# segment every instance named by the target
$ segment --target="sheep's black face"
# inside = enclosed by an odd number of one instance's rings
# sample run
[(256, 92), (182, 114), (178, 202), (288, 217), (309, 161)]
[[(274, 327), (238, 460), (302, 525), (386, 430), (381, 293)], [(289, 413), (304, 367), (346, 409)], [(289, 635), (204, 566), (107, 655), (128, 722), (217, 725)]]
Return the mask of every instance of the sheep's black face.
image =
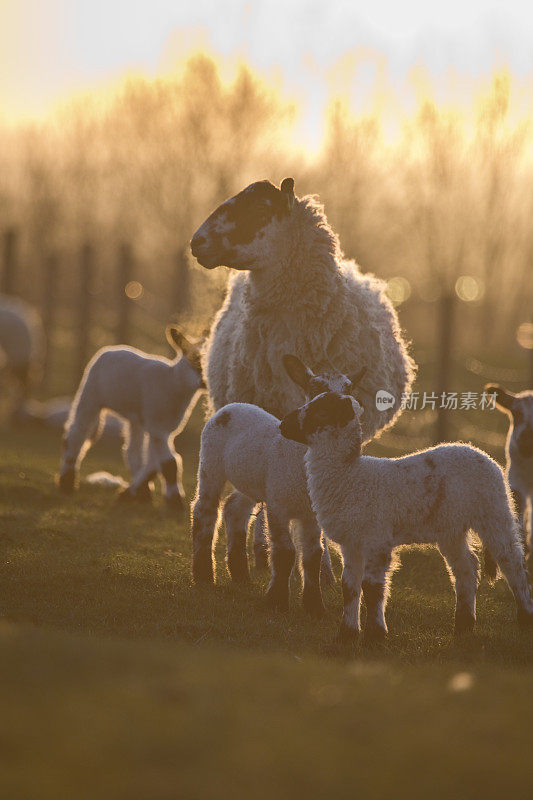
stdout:
[[(290, 191), (279, 189), (267, 180), (253, 183), (233, 197), (221, 204), (205, 221), (198, 229), (191, 240), (191, 252), (203, 267), (210, 269), (223, 265), (237, 269), (252, 269), (258, 262), (270, 229), (281, 222), (290, 213), (293, 197), (291, 180)], [(287, 178), (282, 185), (287, 187)]]
[(318, 396), (302, 407), (292, 412), (283, 419), (280, 425), (280, 431), (284, 437), (308, 445), (311, 437), (316, 433), (327, 428), (344, 428), (356, 415), (354, 406), (356, 402), (353, 398), (331, 392), (327, 392)]

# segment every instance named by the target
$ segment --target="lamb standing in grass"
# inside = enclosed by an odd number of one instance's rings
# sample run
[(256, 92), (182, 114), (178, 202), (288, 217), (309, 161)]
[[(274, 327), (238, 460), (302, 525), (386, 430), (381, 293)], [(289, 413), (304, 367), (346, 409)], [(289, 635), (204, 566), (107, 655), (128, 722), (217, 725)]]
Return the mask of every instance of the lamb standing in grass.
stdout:
[[(221, 496), (226, 482), (231, 482), (236, 489), (227, 499), (224, 508), (227, 536), (227, 563), (232, 578), (238, 582), (249, 578), (246, 550), (246, 520), (249, 504), (266, 503), (270, 537), (272, 577), (266, 596), (268, 603), (281, 610), (287, 610), (289, 603), (289, 579), (295, 560), (295, 550), (290, 531), (291, 522), (296, 522), (301, 545), (304, 583), (303, 605), (311, 613), (318, 616), (323, 610), (320, 583), (320, 569), (323, 550), (320, 531), (311, 508), (307, 488), (304, 461), (305, 447), (285, 440), (279, 433), (279, 419), (252, 404), (233, 403), (221, 408), (207, 423), (202, 433), (197, 494), (192, 514), (193, 558), (193, 576), (196, 581), (212, 582), (214, 577), (213, 556), (213, 540), (219, 514)], [(351, 380), (341, 374), (314, 375), (296, 356), (285, 355), (283, 361), (286, 371), (311, 397), (328, 389), (344, 392), (352, 390)], [(241, 512), (241, 498), (245, 495), (244, 520)]]
[[(496, 395), (496, 403), (499, 409), (508, 415), (510, 423), (506, 444), (506, 473), (513, 497), (521, 528), (525, 552), (529, 556), (531, 552), (532, 521), (533, 511), (532, 507), (533, 501), (533, 390), (524, 391), (518, 394), (511, 393), (497, 384), (488, 384), (485, 388), (486, 393)], [(529, 504), (529, 532), (528, 534), (526, 519)]]
[[(302, 391), (289, 380), (282, 366), (282, 354), (294, 353), (317, 373), (323, 372), (330, 364), (353, 380), (362, 365), (367, 367), (366, 383), (371, 401), (365, 401), (364, 440), (371, 439), (399, 416), (402, 393), (409, 391), (414, 375), (413, 365), (402, 337), (397, 316), (385, 293), (385, 284), (370, 275), (363, 275), (355, 263), (344, 259), (338, 238), (328, 223), (322, 207), (313, 196), (294, 197), (294, 180), (286, 178), (279, 189), (267, 180), (256, 182), (220, 205), (197, 230), (191, 241), (191, 250), (201, 265), (209, 269), (224, 265), (239, 271), (230, 281), (226, 299), (213, 324), (206, 349), (204, 370), (211, 404), (216, 410), (231, 402), (254, 403), (279, 418), (303, 401)], [(386, 409), (376, 407), (374, 396), (378, 390), (387, 390), (396, 400)], [(258, 538), (255, 551), (260, 553), (262, 541)]]
[(501, 469), (489, 456), (474, 447), (460, 444), (443, 445), (396, 459), (361, 456), (363, 437), (361, 421), (363, 410), (353, 397), (327, 392), (286, 416), (280, 426), (284, 437), (308, 445), (305, 460), (309, 493), (318, 522), (328, 538), (340, 545), (344, 563), (342, 585), (345, 608), (339, 636), (350, 641), (360, 633), (360, 598), (363, 590), (367, 607), (367, 635), (371, 638), (385, 636), (387, 629), (384, 615), (391, 553), (395, 546), (408, 543), (437, 543), (455, 581), (456, 603), (455, 632), (471, 630), (475, 622), (475, 604), (478, 579), (478, 561), (468, 541), (469, 530), (476, 532), (500, 568), (514, 594), (520, 625), (533, 624), (533, 607), (516, 522), (511, 510), (508, 489)]
[(149, 492), (148, 484), (161, 472), (166, 485), (165, 495), (168, 502), (183, 510), (185, 497), (182, 482), (182, 457), (175, 452), (172, 440), (185, 426), (203, 387), (199, 346), (193, 343), (175, 326), (167, 326), (167, 339), (177, 352), (176, 360), (149, 355), (133, 348), (122, 346), (109, 347), (101, 349), (88, 364), (72, 406), (64, 437), (59, 483), (62, 490), (70, 492), (74, 489), (79, 466), (89, 447), (97, 440), (106, 410), (124, 418), (125, 439), (124, 454), (133, 479), (124, 496), (145, 499)]

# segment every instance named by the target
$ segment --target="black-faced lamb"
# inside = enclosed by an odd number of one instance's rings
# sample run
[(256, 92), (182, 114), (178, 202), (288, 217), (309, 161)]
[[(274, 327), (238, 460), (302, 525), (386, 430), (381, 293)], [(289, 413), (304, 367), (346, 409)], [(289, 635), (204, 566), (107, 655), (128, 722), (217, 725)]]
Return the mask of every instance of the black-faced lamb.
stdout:
[[(519, 519), (525, 552), (529, 556), (531, 552), (532, 521), (533, 511), (532, 507), (533, 501), (533, 389), (514, 394), (497, 384), (487, 384), (484, 390), (487, 394), (496, 394), (496, 406), (509, 417), (510, 423), (505, 447), (506, 457), (506, 475), (513, 497), (517, 514)], [(527, 521), (529, 515), (529, 526)]]
[(170, 325), (166, 329), (167, 339), (177, 354), (174, 360), (147, 354), (134, 348), (122, 346), (106, 347), (97, 352), (88, 364), (74, 400), (64, 434), (59, 483), (63, 491), (70, 492), (75, 488), (79, 466), (88, 449), (98, 438), (106, 411), (110, 411), (123, 419), (125, 436), (124, 455), (132, 477), (131, 484), (123, 496), (144, 499), (149, 495), (149, 483), (160, 473), (164, 479), (166, 501), (180, 509), (185, 509), (182, 479), (182, 459), (173, 447), (173, 437), (184, 428), (204, 385), (202, 377), (199, 346), (190, 341), (176, 326)]
[(475, 531), (500, 568), (514, 594), (520, 625), (533, 624), (533, 608), (516, 521), (511, 509), (509, 492), (501, 469), (487, 454), (467, 444), (446, 444), (399, 458), (377, 458), (361, 455), (363, 436), (361, 421), (363, 409), (353, 397), (327, 392), (286, 416), (279, 427), (284, 437), (308, 446), (305, 461), (309, 493), (318, 523), (328, 538), (340, 545), (344, 564), (342, 582), (344, 609), (339, 635), (341, 639), (352, 640), (360, 633), (360, 599), (363, 590), (367, 607), (367, 635), (371, 638), (384, 636), (387, 631), (384, 612), (388, 589), (388, 573), (393, 547), (408, 543), (436, 543), (447, 563), (455, 584), (456, 601), (455, 628), (457, 632), (471, 630), (475, 621), (475, 606), (479, 563), (468, 541), (469, 531)]
[[(407, 352), (395, 310), (385, 293), (385, 284), (371, 275), (362, 274), (355, 262), (344, 259), (338, 238), (328, 223), (323, 208), (314, 196), (295, 197), (293, 178), (285, 178), (279, 189), (268, 180), (257, 181), (223, 203), (202, 223), (191, 240), (191, 250), (201, 265), (209, 269), (224, 265), (238, 272), (230, 280), (226, 298), (214, 321), (206, 347), (204, 369), (211, 405), (215, 411), (232, 402), (254, 403), (277, 417), (281, 417), (303, 401), (302, 391), (290, 381), (282, 366), (282, 354), (294, 353), (316, 373), (322, 373), (330, 364), (353, 380), (362, 366), (366, 364), (369, 395), (365, 401), (364, 440), (372, 438), (401, 414), (401, 394), (409, 391), (414, 375), (414, 365)], [(374, 397), (378, 390), (386, 390), (395, 398), (390, 406), (377, 408)], [(255, 525), (255, 550), (258, 555), (265, 551), (261, 525)]]
[[(224, 509), (227, 537), (227, 563), (232, 579), (241, 581), (249, 578), (246, 550), (246, 524), (251, 506), (266, 502), (269, 535), (272, 576), (266, 595), (267, 602), (280, 610), (287, 610), (289, 603), (289, 579), (295, 560), (295, 549), (291, 534), (291, 523), (295, 523), (297, 538), (302, 550), (303, 584), (303, 605), (311, 613), (318, 616), (323, 610), (320, 583), (320, 571), (323, 548), (320, 531), (309, 502), (304, 463), (305, 448), (282, 437), (279, 430), (279, 419), (255, 405), (234, 403), (223, 407), (210, 418), (202, 431), (197, 494), (192, 510), (193, 574), (195, 581), (212, 582), (214, 578), (213, 541), (219, 516), (221, 497), (227, 481), (237, 489), (226, 500)], [(351, 381), (342, 374), (326, 373), (316, 377), (296, 356), (286, 355), (283, 360), (285, 368), (311, 397), (328, 390), (352, 391)]]

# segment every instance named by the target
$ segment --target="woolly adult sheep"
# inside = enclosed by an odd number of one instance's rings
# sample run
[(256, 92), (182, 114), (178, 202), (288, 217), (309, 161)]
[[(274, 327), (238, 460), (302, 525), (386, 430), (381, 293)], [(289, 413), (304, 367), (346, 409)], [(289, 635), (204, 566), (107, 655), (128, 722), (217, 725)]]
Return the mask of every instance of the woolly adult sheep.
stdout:
[(469, 445), (457, 444), (442, 445), (399, 458), (377, 458), (361, 455), (362, 435), (362, 408), (353, 397), (327, 392), (286, 416), (280, 426), (282, 435), (308, 446), (305, 460), (309, 493), (316, 516), (327, 537), (340, 546), (344, 564), (343, 579), (344, 613), (340, 631), (341, 638), (350, 640), (356, 637), (360, 629), (359, 614), (362, 589), (367, 603), (367, 631), (371, 638), (387, 633), (384, 614), (387, 586), (387, 574), (394, 546), (412, 542), (437, 544), (455, 579), (456, 602), (455, 631), (471, 630), (474, 624), (478, 563), (468, 541), (469, 530), (475, 531), (500, 567), (515, 597), (519, 624), (530, 626), (533, 622), (533, 607), (515, 519), (511, 511), (507, 486), (501, 469), (488, 455)]
[(167, 326), (167, 339), (177, 352), (176, 360), (150, 355), (130, 347), (121, 346), (102, 348), (88, 364), (72, 406), (64, 437), (59, 483), (62, 490), (69, 492), (74, 489), (80, 462), (93, 442), (98, 438), (102, 425), (102, 412), (111, 411), (124, 419), (126, 437), (124, 455), (132, 476), (132, 482), (124, 496), (145, 498), (149, 493), (148, 483), (160, 472), (165, 480), (167, 501), (183, 510), (185, 497), (181, 480), (182, 465), (180, 456), (175, 452), (171, 439), (186, 425), (203, 385), (199, 348), (187, 339), (176, 326)]
[(22, 403), (27, 396), (32, 375), (38, 371), (43, 354), (43, 345), (44, 337), (39, 316), (31, 306), (19, 299), (0, 295), (0, 352), (3, 356), (4, 365), (7, 371), (17, 384), (18, 392), (17, 404)]
[[(279, 189), (267, 180), (255, 182), (219, 206), (200, 226), (191, 240), (191, 250), (201, 265), (209, 269), (224, 265), (238, 271), (230, 280), (227, 296), (213, 323), (206, 348), (204, 370), (211, 404), (214, 411), (231, 402), (244, 402), (258, 405), (276, 417), (281, 417), (304, 400), (303, 392), (288, 377), (282, 366), (283, 353), (294, 353), (317, 374), (332, 367), (353, 380), (363, 365), (367, 368), (365, 383), (368, 392), (363, 430), (365, 440), (374, 436), (398, 416), (402, 393), (408, 392), (414, 375), (413, 363), (407, 353), (396, 314), (384, 291), (386, 285), (371, 275), (363, 275), (355, 263), (344, 259), (338, 238), (328, 223), (322, 206), (311, 195), (299, 198), (294, 195), (294, 180), (286, 178)], [(374, 397), (378, 390), (386, 390), (394, 398), (390, 405), (377, 407)], [(261, 542), (256, 541), (256, 551), (261, 549)]]
[[(531, 538), (532, 534), (533, 498), (533, 390), (524, 391), (517, 394), (508, 391), (504, 388), (497, 384), (489, 384), (485, 386), (485, 393), (495, 394), (497, 407), (509, 417), (510, 423), (506, 443), (506, 473), (520, 523), (526, 554), (530, 556), (532, 545)], [(529, 535), (527, 531), (526, 518), (529, 504)]]

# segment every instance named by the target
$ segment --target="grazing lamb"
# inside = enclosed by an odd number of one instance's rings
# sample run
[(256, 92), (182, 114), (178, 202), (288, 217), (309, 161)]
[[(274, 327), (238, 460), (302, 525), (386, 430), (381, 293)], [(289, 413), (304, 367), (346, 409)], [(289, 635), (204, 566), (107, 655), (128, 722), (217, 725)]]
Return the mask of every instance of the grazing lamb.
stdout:
[[(511, 490), (520, 524), (525, 551), (529, 558), (532, 549), (533, 483), (533, 390), (524, 391), (518, 394), (513, 394), (497, 384), (489, 384), (485, 386), (485, 393), (495, 394), (497, 407), (509, 416), (510, 425), (506, 442), (506, 474)], [(526, 519), (529, 504), (529, 532), (528, 534)]]
[(17, 407), (22, 404), (27, 396), (31, 378), (39, 370), (43, 354), (42, 346), (44, 337), (40, 320), (36, 312), (27, 304), (21, 300), (4, 295), (0, 295), (0, 352), (3, 356), (4, 366), (17, 385)]
[(387, 630), (384, 614), (391, 554), (395, 546), (408, 543), (436, 543), (456, 582), (455, 632), (471, 630), (475, 622), (475, 603), (478, 578), (478, 561), (468, 541), (469, 530), (475, 531), (498, 564), (514, 594), (520, 625), (533, 624), (533, 607), (516, 522), (511, 510), (508, 489), (500, 467), (485, 453), (469, 445), (457, 444), (442, 445), (399, 458), (378, 458), (360, 455), (363, 438), (361, 420), (363, 409), (353, 397), (327, 392), (286, 416), (280, 425), (281, 433), (289, 439), (308, 445), (305, 461), (309, 493), (318, 522), (328, 538), (340, 545), (344, 563), (342, 582), (344, 610), (340, 631), (340, 639), (353, 640), (360, 632), (360, 602), (362, 589), (367, 603), (367, 635), (372, 638), (385, 636)]
[[(212, 582), (214, 577), (213, 540), (216, 529), (222, 492), (228, 480), (237, 489), (226, 500), (224, 508), (227, 536), (227, 563), (232, 578), (237, 581), (249, 580), (246, 550), (246, 524), (250, 504), (266, 503), (271, 546), (272, 577), (266, 595), (267, 603), (281, 610), (287, 610), (289, 603), (289, 579), (295, 560), (295, 550), (290, 531), (291, 521), (296, 523), (302, 548), (302, 562), (304, 582), (303, 601), (305, 609), (316, 616), (323, 611), (320, 583), (320, 571), (323, 549), (320, 532), (309, 502), (304, 463), (305, 447), (285, 440), (279, 433), (279, 419), (255, 405), (236, 403), (221, 408), (207, 423), (202, 433), (197, 493), (192, 512), (193, 574), (195, 581)], [(283, 361), (286, 370), (312, 397), (327, 390), (352, 391), (352, 383), (345, 375), (332, 373), (316, 376), (295, 356), (285, 355)], [(241, 509), (244, 495), (244, 515)]]
[(181, 479), (182, 469), (181, 456), (175, 452), (171, 439), (184, 428), (204, 385), (202, 381), (199, 346), (193, 343), (174, 325), (166, 328), (167, 338), (178, 354), (174, 361), (144, 353), (133, 348), (123, 346), (107, 347), (99, 351), (88, 364), (73, 403), (65, 433), (59, 483), (62, 490), (70, 492), (74, 489), (79, 465), (89, 448), (98, 438), (105, 412), (109, 410), (123, 418), (126, 436), (124, 454), (132, 476), (131, 484), (123, 496), (144, 499), (149, 495), (149, 483), (160, 471), (166, 484), (166, 500), (180, 509), (184, 509), (184, 492)]
[[(328, 223), (323, 208), (314, 196), (294, 197), (294, 179), (286, 178), (279, 189), (267, 180), (257, 181), (223, 203), (202, 223), (191, 240), (191, 250), (201, 265), (209, 269), (224, 265), (240, 272), (230, 279), (226, 300), (216, 316), (206, 348), (204, 369), (211, 405), (216, 410), (231, 402), (254, 403), (279, 418), (303, 401), (302, 392), (287, 376), (282, 366), (282, 354), (294, 353), (318, 374), (330, 365), (353, 380), (362, 365), (366, 365), (369, 397), (365, 402), (364, 440), (372, 438), (399, 416), (402, 393), (408, 392), (414, 376), (414, 367), (402, 338), (397, 316), (384, 291), (386, 285), (371, 275), (362, 275), (356, 263), (344, 259), (338, 238)], [(395, 398), (391, 406), (377, 408), (373, 398), (378, 390), (387, 390)], [(260, 554), (263, 544), (261, 537), (256, 536), (255, 551)]]

